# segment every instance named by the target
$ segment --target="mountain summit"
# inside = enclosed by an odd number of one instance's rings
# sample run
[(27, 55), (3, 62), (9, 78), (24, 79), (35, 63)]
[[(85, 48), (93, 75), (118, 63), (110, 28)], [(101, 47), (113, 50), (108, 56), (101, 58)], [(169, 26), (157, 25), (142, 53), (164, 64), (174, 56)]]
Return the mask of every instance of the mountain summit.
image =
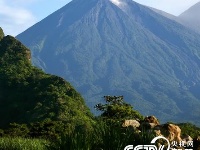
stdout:
[(200, 2), (197, 3), (184, 12), (178, 16), (180, 20), (181, 21), (193, 29), (194, 29), (200, 33)]
[(63, 77), (72, 83), (84, 97), (91, 109), (99, 101), (101, 101), (101, 97), (108, 94), (113, 95), (124, 95), (125, 99), (143, 114), (152, 114), (158, 116), (163, 121), (200, 121), (200, 95), (198, 91), (200, 84), (200, 36), (177, 23), (156, 13), (148, 8), (130, 0), (110, 0), (73, 0), (73, 1), (17, 36), (20, 41), (30, 48), (33, 54), (33, 63), (37, 66), (43, 68), (46, 72), (55, 74)]

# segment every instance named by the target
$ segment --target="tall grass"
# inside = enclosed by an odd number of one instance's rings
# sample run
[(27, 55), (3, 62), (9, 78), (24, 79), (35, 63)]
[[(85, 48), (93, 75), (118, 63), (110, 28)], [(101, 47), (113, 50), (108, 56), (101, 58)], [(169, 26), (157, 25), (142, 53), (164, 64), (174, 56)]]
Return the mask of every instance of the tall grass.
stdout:
[(56, 145), (56, 149), (65, 150), (92, 150), (90, 149), (97, 150), (120, 150), (124, 149), (127, 145), (133, 145), (135, 146), (141, 144), (150, 144), (150, 142), (153, 138), (153, 137), (152, 133), (144, 131), (140, 132), (141, 133), (136, 132), (133, 128), (122, 128), (119, 126), (115, 126), (109, 125), (103, 122), (98, 122), (95, 127), (93, 131), (89, 132), (84, 132), (79, 130), (62, 136), (60, 140)]
[(100, 122), (94, 131), (94, 132), (93, 136), (96, 141), (95, 146), (96, 147), (99, 149), (108, 150), (113, 150), (113, 149), (117, 150), (121, 150), (127, 145), (130, 140), (131, 136), (134, 133), (132, 132), (127, 132), (127, 130), (123, 130), (118, 126), (114, 126), (108, 125), (102, 122), (101, 124)]
[(0, 150), (47, 150), (50, 145), (50, 143), (48, 141), (40, 139), (31, 139), (16, 137), (15, 138), (9, 137), (1, 137), (0, 140)]
[(132, 128), (123, 128), (119, 125), (109, 124), (102, 121), (100, 121), (94, 126), (93, 130), (85, 130), (84, 128), (80, 128), (73, 130), (68, 133), (63, 133), (57, 141), (51, 141), (51, 142), (41, 139), (31, 139), (16, 137), (17, 138), (6, 137), (0, 138), (0, 150), (54, 150), (121, 150), (128, 145), (134, 145), (134, 146), (142, 144), (150, 144), (150, 142), (153, 138), (153, 136), (151, 132), (149, 132), (143, 131), (139, 133), (135, 130)]

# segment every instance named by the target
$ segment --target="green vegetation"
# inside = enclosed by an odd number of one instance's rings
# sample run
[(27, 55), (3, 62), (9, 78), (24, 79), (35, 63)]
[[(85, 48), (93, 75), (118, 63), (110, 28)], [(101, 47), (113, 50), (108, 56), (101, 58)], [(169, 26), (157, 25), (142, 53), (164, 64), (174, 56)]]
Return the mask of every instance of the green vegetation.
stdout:
[(193, 138), (196, 138), (194, 137), (200, 136), (200, 127), (195, 126), (194, 124), (188, 123), (181, 123), (177, 125), (181, 128), (181, 130), (182, 134), (189, 135)]
[[(126, 145), (131, 144), (136, 144), (140, 143), (142, 144), (149, 143), (153, 135), (144, 133), (143, 134), (139, 134), (131, 128), (124, 128), (121, 126), (123, 119), (132, 117), (137, 118), (143, 118), (137, 111), (133, 110), (131, 106), (127, 104), (123, 101), (123, 97), (119, 96), (105, 96), (105, 100), (110, 103), (101, 106), (104, 106), (104, 112), (100, 116), (95, 119), (95, 122), (90, 130), (86, 127), (86, 123), (84, 126), (77, 126), (74, 128), (72, 123), (71, 129), (68, 125), (61, 121), (44, 121), (28, 124), (18, 124), (14, 123), (10, 124), (8, 128), (0, 131), (2, 137), (12, 137), (13, 143), (18, 137), (25, 138), (29, 138), (27, 139), (33, 138), (33, 144), (35, 139), (46, 139), (47, 141), (51, 141), (48, 147), (50, 149), (59, 149), (80, 150), (101, 149), (105, 149), (112, 150), (113, 148), (117, 150), (123, 149)], [(111, 114), (117, 113), (113, 116), (105, 115), (105, 111)], [(95, 107), (100, 110), (99, 104)], [(129, 116), (124, 117), (124, 113)], [(114, 109), (110, 109), (111, 106)], [(127, 108), (127, 114), (125, 108)], [(117, 110), (115, 108), (116, 106)]]
[(16, 138), (6, 137), (2, 137), (4, 138), (0, 138), (0, 149), (3, 150), (47, 150), (50, 144), (50, 142), (42, 139), (30, 139), (18, 137), (19, 138), (14, 137)]
[(91, 130), (94, 122), (93, 117), (89, 110), (86, 106), (82, 97), (70, 84), (63, 79), (54, 75), (46, 74), (41, 70), (31, 65), (31, 60), (30, 62), (31, 55), (29, 49), (28, 49), (13, 37), (9, 36), (4, 37), (3, 31), (1, 34), (0, 47), (0, 114), (1, 118), (0, 127), (0, 136), (16, 138), (18, 137), (29, 138), (38, 138), (47, 139), (51, 141), (59, 139), (61, 134), (72, 132), (77, 128), (84, 130)]
[[(33, 147), (32, 145), (39, 148), (44, 147), (40, 149), (46, 149), (46, 148), (54, 150), (66, 150), (64, 149), (71, 150), (88, 150), (95, 149), (114, 150), (112, 149), (120, 150), (124, 148), (126, 146), (130, 144), (149, 144), (152, 139), (153, 135), (149, 133), (145, 133), (139, 134), (136, 132), (131, 128), (123, 128), (119, 126), (115, 126), (109, 125), (103, 121), (98, 119), (94, 127), (94, 130), (90, 131), (85, 131), (79, 128), (76, 129), (76, 130), (64, 133), (59, 133), (60, 138), (55, 140), (42, 138), (32, 138), (28, 137), (24, 138), (22, 135), (22, 137), (14, 136), (10, 131), (11, 135), (7, 135), (10, 133), (8, 133), (1, 138), (2, 142), (0, 142), (0, 148), (3, 147), (9, 147), (9, 146), (11, 142), (13, 146), (9, 148), (13, 150), (20, 146), (21, 149), (26, 149), (27, 146)], [(48, 129), (44, 132), (49, 135), (49, 133)], [(26, 142), (26, 145), (22, 144)], [(16, 133), (15, 131), (15, 136), (17, 133), (17, 131)], [(16, 131), (16, 127), (15, 130)]]
[(93, 131), (88, 133), (85, 133), (77, 131), (74, 133), (70, 135), (66, 135), (61, 138), (61, 142), (57, 143), (56, 147), (65, 150), (63, 149), (75, 150), (73, 149), (80, 150), (89, 150), (93, 149), (98, 150), (102, 149), (105, 150), (120, 150), (124, 149), (124, 147), (131, 144), (135, 145), (142, 144), (150, 144), (151, 139), (152, 141), (153, 135), (150, 133), (145, 133), (139, 134), (136, 132), (131, 128), (123, 128), (119, 126), (109, 125), (105, 121), (99, 120), (98, 120)]
[(98, 110), (102, 111), (101, 117), (105, 120), (109, 120), (122, 121), (126, 119), (135, 119), (142, 120), (143, 118), (143, 116), (137, 111), (132, 109), (134, 108), (129, 104), (125, 103), (123, 99), (123, 96), (104, 96), (104, 101), (105, 99), (106, 104), (101, 104), (101, 103), (96, 105), (95, 108)]
[(79, 93), (75, 91), (73, 87), (67, 82), (63, 79), (59, 77), (52, 75), (46, 74), (42, 71), (31, 65), (30, 60), (30, 51), (18, 41), (14, 38), (10, 36), (6, 36), (1, 40), (0, 45), (0, 108), (0, 112), (1, 118), (0, 127), (6, 127), (10, 123), (32, 123), (45, 120), (60, 121), (66, 122), (66, 124), (81, 125), (86, 124), (90, 126), (92, 122), (92, 116), (89, 110), (86, 106), (83, 99)]

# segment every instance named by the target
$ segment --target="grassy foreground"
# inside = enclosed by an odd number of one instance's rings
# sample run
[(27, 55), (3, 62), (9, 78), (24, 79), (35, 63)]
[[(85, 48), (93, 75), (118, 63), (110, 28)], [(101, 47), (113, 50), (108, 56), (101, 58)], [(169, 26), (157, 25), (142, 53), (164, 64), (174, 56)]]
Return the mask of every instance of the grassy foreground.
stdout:
[(90, 150), (92, 149), (97, 150), (101, 149), (106, 150), (122, 150), (127, 145), (134, 144), (132, 145), (140, 144), (149, 143), (152, 138), (152, 135), (148, 133), (147, 135), (145, 132), (141, 134), (136, 133), (132, 128), (123, 129), (120, 127), (113, 126), (109, 126), (103, 123), (99, 123), (94, 130), (89, 132), (77, 131), (67, 134), (61, 135), (59, 139), (54, 141), (50, 140), (28, 138), (16, 137), (1, 137), (0, 140), (0, 150), (55, 150)]
[(1, 137), (0, 140), (0, 150), (47, 150), (50, 144), (48, 141), (41, 139), (32, 139), (17, 137), (14, 138), (10, 137)]

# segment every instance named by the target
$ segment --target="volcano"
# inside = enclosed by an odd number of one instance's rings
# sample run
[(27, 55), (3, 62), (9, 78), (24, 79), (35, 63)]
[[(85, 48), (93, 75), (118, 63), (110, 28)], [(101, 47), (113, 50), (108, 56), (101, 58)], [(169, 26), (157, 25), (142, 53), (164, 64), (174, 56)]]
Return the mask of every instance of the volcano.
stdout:
[(172, 121), (181, 122), (185, 121), (200, 124), (200, 95), (199, 91), (200, 87), (200, 35), (188, 29), (180, 24), (161, 15), (150, 9), (131, 0), (74, 0), (17, 36), (21, 42), (31, 49), (33, 64), (49, 73), (61, 76), (71, 83), (83, 96), (88, 106), (93, 110), (94, 105), (102, 101), (103, 95), (123, 95), (126, 101), (132, 105), (144, 115), (155, 115), (159, 117), (161, 122), (168, 121)]

